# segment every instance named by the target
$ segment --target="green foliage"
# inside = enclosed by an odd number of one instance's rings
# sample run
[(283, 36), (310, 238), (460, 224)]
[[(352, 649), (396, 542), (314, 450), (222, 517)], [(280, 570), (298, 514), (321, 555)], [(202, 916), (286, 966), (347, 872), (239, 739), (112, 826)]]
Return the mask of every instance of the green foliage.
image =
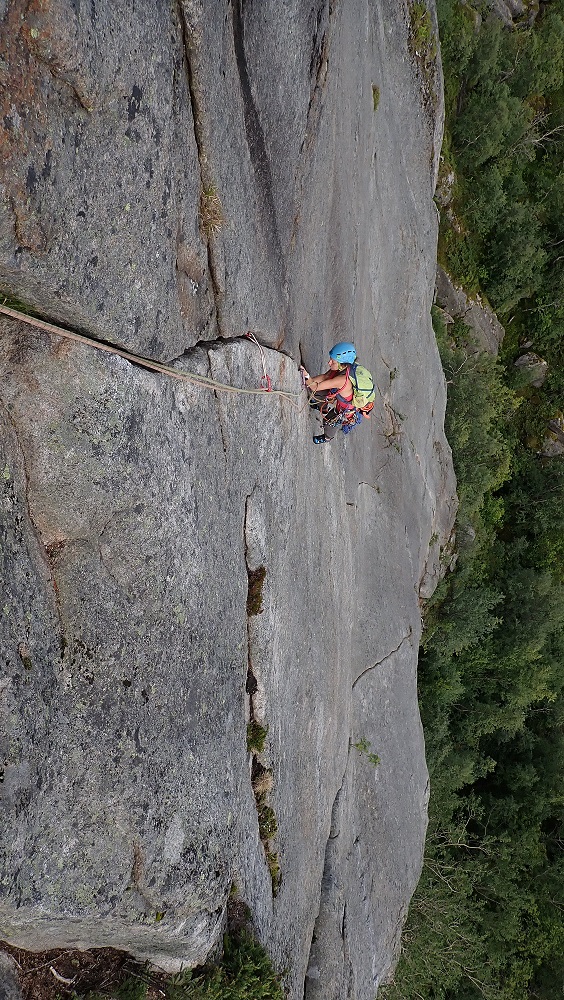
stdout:
[(483, 288), (499, 313), (510, 313), (526, 299), (543, 306), (561, 299), (554, 291), (562, 286), (562, 262), (558, 247), (563, 235), (564, 157), (564, 10), (561, 0), (544, 5), (531, 30), (508, 31), (496, 18), (485, 16), (486, 8), (477, 2), (461, 4), (458, 0), (440, 0), (437, 5), (445, 83), (449, 156), (458, 178), (454, 215), (456, 226), (443, 219), (441, 230), (441, 257), (450, 273), (469, 290)]
[(36, 315), (36, 311), (16, 297), (8, 293), (4, 293), (0, 287), (0, 305), (26, 315), (30, 315), (31, 316)]
[(518, 304), (520, 299), (529, 298), (541, 288), (543, 271), (548, 256), (542, 245), (543, 238), (539, 221), (529, 204), (514, 201), (500, 213), (495, 229), (491, 233), (485, 252), (488, 275), (488, 291), (500, 312), (507, 312)]
[(485, 274), (484, 270), (479, 261), (479, 253), (476, 241), (470, 238), (466, 232), (454, 230), (441, 219), (439, 246), (439, 261), (442, 265), (455, 279), (458, 284), (462, 286), (469, 292), (478, 292), (480, 288), (480, 283)]
[[(561, 789), (564, 753), (564, 459), (543, 459), (538, 453), (549, 419), (564, 409), (564, 223), (564, 0), (543, 4), (532, 28), (524, 22), (511, 32), (488, 14), (489, 5), (477, 1), (437, 0), (447, 111), (446, 160), (456, 176), (451, 207), (441, 217), (439, 252), (441, 263), (466, 290), (487, 295), (508, 329), (500, 360), (481, 354), (460, 322), (446, 329), (438, 311), (433, 319), (448, 387), (446, 430), (452, 447), (460, 501), (457, 527), (457, 570), (443, 581), (425, 610), (418, 683), (431, 787), (428, 833), (422, 877), (411, 906), (394, 985), (383, 991), (389, 1000), (529, 1000), (554, 1000), (561, 992), (564, 973), (564, 796)], [(512, 366), (526, 342), (548, 362), (548, 377), (540, 390), (527, 383)]]
[(262, 727), (256, 720), (252, 720), (247, 726), (247, 752), (262, 753), (264, 749), (267, 733), (268, 735), (268, 727)]
[(375, 113), (378, 108), (380, 100), (380, 90), (378, 86), (372, 83), (372, 89), (373, 109)]
[(432, 314), (441, 359), (447, 380), (449, 401), (445, 427), (452, 450), (456, 469), (459, 499), (459, 523), (475, 525), (477, 515), (483, 510), (484, 498), (502, 485), (510, 476), (511, 448), (504, 431), (519, 402), (515, 394), (505, 384), (503, 368), (496, 358), (476, 349), (472, 341), (471, 331), (460, 322), (455, 323), (448, 333), (441, 321), (439, 312), (435, 309)]
[(275, 851), (267, 847), (265, 853), (267, 864), (271, 878), (272, 883), (273, 895), (275, 898), (278, 893), (281, 883), (281, 871), (279, 857)]
[(148, 981), (141, 975), (127, 977), (121, 982), (108, 986), (102, 991), (92, 991), (87, 994), (86, 1000), (124, 1000), (146, 1000), (148, 989)]
[(261, 840), (269, 840), (274, 837), (277, 831), (277, 822), (275, 813), (273, 808), (268, 805), (263, 798), (257, 805), (259, 821), (259, 832)]
[(380, 758), (378, 755), (371, 752), (371, 743), (366, 738), (362, 737), (356, 742), (351, 744), (352, 747), (358, 751), (358, 753), (365, 756), (367, 760), (375, 766), (380, 765)]
[[(273, 843), (278, 829), (275, 811), (269, 803), (269, 796), (273, 788), (273, 778), (272, 771), (264, 767), (254, 756), (252, 768), (252, 784), (257, 811), (259, 835), (265, 854), (265, 859), (271, 876), (273, 896), (277, 895), (281, 882), (281, 872), (279, 858)], [(248, 725), (247, 745), (248, 751), (262, 752), (268, 730), (263, 728), (254, 721)]]
[(238, 935), (225, 935), (224, 940), (224, 954), (220, 964), (186, 972), (172, 978), (167, 985), (166, 994), (167, 1000), (284, 1000), (284, 993), (281, 983), (281, 976), (276, 973), (265, 950), (248, 932), (243, 930)]
[[(564, 798), (561, 787), (564, 753), (564, 595), (562, 549), (564, 534), (564, 466), (550, 469), (513, 438), (513, 477), (502, 485), (502, 497), (485, 495), (473, 543), (460, 552), (458, 571), (443, 582), (425, 616), (424, 642), (419, 665), (419, 692), (431, 786), (430, 817), (423, 873), (411, 906), (395, 983), (383, 993), (388, 1000), (402, 1000), (416, 996), (429, 1000), (479, 999), (524, 1000), (531, 996), (552, 1000), (553, 975), (561, 975), (564, 920), (557, 903), (564, 891)], [(487, 525), (486, 508), (499, 499), (497, 529)]]
[(430, 12), (425, 0), (410, 0), (408, 9), (410, 20), (410, 29), (409, 40), (411, 50), (418, 60), (423, 70), (424, 76), (428, 77), (437, 55), (437, 39), (434, 32)]

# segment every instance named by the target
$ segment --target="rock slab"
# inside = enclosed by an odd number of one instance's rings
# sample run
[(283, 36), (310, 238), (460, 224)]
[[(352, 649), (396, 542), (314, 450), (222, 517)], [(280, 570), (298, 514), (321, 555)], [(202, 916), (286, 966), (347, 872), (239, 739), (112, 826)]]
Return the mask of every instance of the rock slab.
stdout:
[[(170, 378), (3, 317), (0, 323), (2, 642), (3, 818), (0, 935), (23, 948), (119, 946), (168, 970), (203, 962), (220, 939), (232, 885), (251, 907), (256, 931), (286, 976), (288, 997), (370, 1000), (395, 965), (402, 922), (421, 867), (428, 787), (415, 687), (421, 599), (432, 591), (455, 512), (455, 482), (443, 429), (445, 387), (430, 322), (437, 229), (433, 197), (442, 117), (440, 85), (430, 106), (428, 85), (408, 56), (408, 19), (392, 0), (335, 5), (322, 2), (180, 2), (174, 5), (11, 1), (2, 13), (3, 134), (0, 287), (53, 321), (245, 392), (236, 394)], [(314, 448), (297, 363), (322, 371), (331, 344), (351, 337), (376, 379), (379, 399), (372, 419), (328, 448)], [(260, 761), (273, 774), (269, 801), (278, 825), (271, 842), (282, 876), (276, 896), (259, 832), (245, 728), (252, 716), (268, 731)], [(261, 569), (260, 613), (247, 610), (249, 574)], [(382, 760), (377, 768), (353, 746), (364, 739)], [(288, 395), (260, 393), (263, 360), (273, 385)], [(251, 328), (263, 349), (242, 336)]]

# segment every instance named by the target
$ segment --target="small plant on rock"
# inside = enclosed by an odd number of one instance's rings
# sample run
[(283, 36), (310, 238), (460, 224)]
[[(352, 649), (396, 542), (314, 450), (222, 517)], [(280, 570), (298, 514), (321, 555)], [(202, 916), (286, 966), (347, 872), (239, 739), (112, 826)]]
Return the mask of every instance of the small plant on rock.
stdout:
[(374, 766), (378, 766), (381, 762), (379, 756), (371, 752), (371, 743), (364, 737), (359, 739), (356, 743), (351, 743), (352, 747), (357, 750), (359, 754), (364, 755)]
[(258, 798), (271, 792), (273, 788), (273, 778), (272, 771), (268, 769), (262, 769), (252, 780), (252, 785), (255, 796)]
[(268, 731), (268, 727), (262, 727), (256, 720), (252, 720), (247, 727), (247, 752), (262, 753), (264, 749), (265, 742)]
[(223, 228), (225, 224), (225, 218), (220, 198), (216, 190), (212, 185), (206, 188), (202, 188), (200, 198), (200, 220), (201, 228), (205, 235), (209, 238), (217, 236)]
[(281, 872), (278, 854), (274, 851), (266, 850), (265, 855), (272, 882), (272, 889), (274, 898), (277, 895), (281, 884)]
[(268, 841), (276, 835), (278, 827), (275, 813), (273, 808), (263, 800), (257, 802), (260, 840), (264, 841)]

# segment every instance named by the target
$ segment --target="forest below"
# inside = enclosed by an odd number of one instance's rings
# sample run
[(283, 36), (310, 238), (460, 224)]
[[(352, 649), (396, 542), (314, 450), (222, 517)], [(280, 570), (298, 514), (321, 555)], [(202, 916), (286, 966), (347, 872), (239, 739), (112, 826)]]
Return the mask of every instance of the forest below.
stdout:
[[(441, 209), (439, 261), (457, 284), (490, 302), (507, 331), (498, 358), (478, 352), (462, 323), (446, 324), (440, 310), (434, 310), (434, 324), (448, 386), (447, 433), (453, 452), (460, 502), (456, 530), (457, 563), (424, 611), (424, 633), (419, 668), (419, 692), (431, 786), (430, 817), (422, 879), (412, 901), (394, 984), (384, 991), (387, 1000), (419, 997), (448, 1000), (562, 998), (564, 971), (564, 456), (545, 457), (548, 422), (562, 417), (564, 391), (564, 0), (529, 5), (525, 16), (510, 28), (488, 11), (491, 4), (438, 0), (439, 30), (445, 83), (446, 128), (441, 175), (451, 183), (450, 205)], [(547, 377), (539, 387), (530, 370), (513, 364), (528, 349), (548, 362)]]

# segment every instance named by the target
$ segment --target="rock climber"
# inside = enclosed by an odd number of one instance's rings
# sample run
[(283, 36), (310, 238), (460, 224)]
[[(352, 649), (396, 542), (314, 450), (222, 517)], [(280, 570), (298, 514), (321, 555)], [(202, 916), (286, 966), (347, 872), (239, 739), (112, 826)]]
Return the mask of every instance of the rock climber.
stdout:
[(353, 398), (354, 392), (353, 385), (349, 376), (349, 368), (357, 359), (356, 349), (352, 343), (340, 342), (332, 347), (329, 353), (329, 368), (325, 373), (306, 379), (306, 386), (309, 392), (309, 404), (311, 408), (319, 410), (323, 420), (323, 434), (318, 434), (313, 437), (314, 444), (330, 443), (335, 436), (344, 414), (354, 409)]

